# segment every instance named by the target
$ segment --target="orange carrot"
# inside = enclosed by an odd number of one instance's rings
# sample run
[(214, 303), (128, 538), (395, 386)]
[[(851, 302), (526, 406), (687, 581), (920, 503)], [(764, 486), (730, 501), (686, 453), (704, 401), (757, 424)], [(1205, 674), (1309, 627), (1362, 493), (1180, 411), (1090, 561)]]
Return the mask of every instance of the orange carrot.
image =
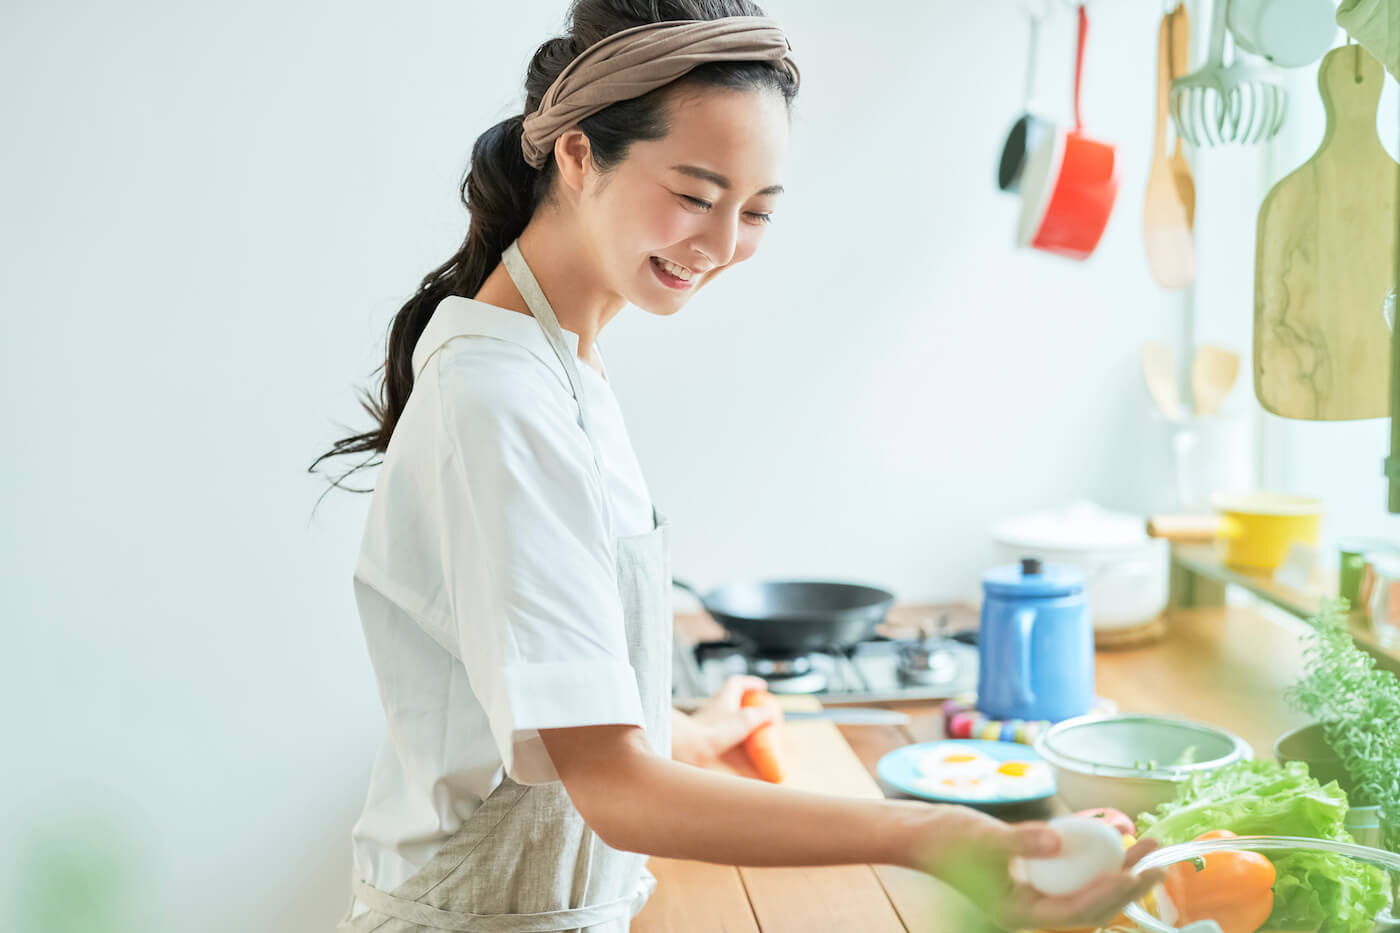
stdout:
[[(767, 723), (754, 730), (745, 741), (745, 748), (755, 768), (763, 779), (775, 783), (781, 783), (784, 777), (778, 727), (782, 722), (780, 713), (779, 719), (772, 723)], [(767, 690), (751, 689), (744, 692), (741, 699), (741, 707), (752, 707), (770, 704), (781, 709), (777, 701)]]

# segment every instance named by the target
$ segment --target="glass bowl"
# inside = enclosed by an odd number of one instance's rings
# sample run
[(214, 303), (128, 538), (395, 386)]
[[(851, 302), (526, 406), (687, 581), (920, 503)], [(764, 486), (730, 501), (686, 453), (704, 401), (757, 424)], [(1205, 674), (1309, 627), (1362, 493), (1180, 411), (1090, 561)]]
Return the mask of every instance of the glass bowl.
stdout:
[[(1148, 854), (1135, 867), (1135, 873), (1191, 861), (1208, 854), (1228, 851), (1260, 853), (1274, 863), (1281, 880), (1287, 874), (1293, 877), (1310, 878), (1301, 868), (1305, 864), (1317, 865), (1306, 855), (1333, 856), (1358, 876), (1364, 873), (1378, 883), (1375, 889), (1380, 896), (1374, 910), (1362, 910), (1359, 923), (1351, 927), (1365, 933), (1389, 933), (1400, 930), (1400, 922), (1392, 906), (1397, 883), (1400, 879), (1400, 855), (1368, 846), (1293, 836), (1240, 836), (1228, 838), (1196, 841), (1163, 847)], [(1128, 906), (1123, 913), (1145, 933), (1176, 933), (1197, 928), (1192, 925), (1211, 916), (1192, 916), (1180, 922), (1171, 917), (1172, 907), (1162, 885), (1158, 885), (1151, 896)], [(1261, 933), (1315, 933), (1324, 927), (1324, 922), (1275, 924), (1272, 918), (1257, 929)], [(1305, 881), (1304, 887), (1326, 888), (1330, 883)], [(1302, 854), (1305, 858), (1284, 860), (1295, 854)], [(1292, 871), (1286, 868), (1291, 864), (1299, 867)]]

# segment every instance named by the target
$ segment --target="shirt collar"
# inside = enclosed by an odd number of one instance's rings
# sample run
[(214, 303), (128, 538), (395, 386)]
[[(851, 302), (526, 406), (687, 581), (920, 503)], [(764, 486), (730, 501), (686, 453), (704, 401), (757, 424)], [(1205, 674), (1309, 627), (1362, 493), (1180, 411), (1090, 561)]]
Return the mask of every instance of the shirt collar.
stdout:
[[(412, 356), (413, 373), (416, 382), (433, 353), (446, 341), (456, 336), (481, 335), (510, 341), (525, 347), (552, 369), (566, 387), (570, 383), (562, 364), (537, 321), (531, 316), (460, 296), (448, 296), (439, 303), (415, 346)], [(560, 328), (566, 344), (576, 360), (580, 341), (579, 334)]]

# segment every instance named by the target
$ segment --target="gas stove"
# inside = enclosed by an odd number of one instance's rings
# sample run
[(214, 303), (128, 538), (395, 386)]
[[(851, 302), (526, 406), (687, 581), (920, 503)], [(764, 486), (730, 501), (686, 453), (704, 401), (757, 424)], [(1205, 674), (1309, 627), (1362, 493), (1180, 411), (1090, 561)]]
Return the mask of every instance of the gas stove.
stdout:
[(825, 703), (866, 703), (942, 699), (976, 691), (979, 652), (964, 640), (918, 631), (904, 637), (878, 633), (848, 648), (834, 648), (796, 656), (767, 656), (755, 653), (743, 643), (725, 638), (688, 638), (678, 625), (673, 661), (673, 699), (680, 705), (690, 705), (715, 693), (730, 675), (749, 674), (764, 678), (774, 694), (810, 694)]

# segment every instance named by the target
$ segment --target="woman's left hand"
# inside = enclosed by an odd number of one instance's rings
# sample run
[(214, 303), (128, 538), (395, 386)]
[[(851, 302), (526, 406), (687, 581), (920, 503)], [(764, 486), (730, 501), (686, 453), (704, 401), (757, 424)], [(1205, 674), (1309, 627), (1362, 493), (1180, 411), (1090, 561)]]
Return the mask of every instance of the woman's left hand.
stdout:
[(779, 718), (780, 712), (767, 704), (757, 707), (741, 708), (740, 701), (746, 689), (767, 689), (767, 683), (760, 677), (737, 675), (729, 678), (715, 695), (709, 698), (691, 715), (676, 713), (673, 732), (672, 759), (694, 765), (757, 779), (759, 775), (742, 744), (756, 728)]

